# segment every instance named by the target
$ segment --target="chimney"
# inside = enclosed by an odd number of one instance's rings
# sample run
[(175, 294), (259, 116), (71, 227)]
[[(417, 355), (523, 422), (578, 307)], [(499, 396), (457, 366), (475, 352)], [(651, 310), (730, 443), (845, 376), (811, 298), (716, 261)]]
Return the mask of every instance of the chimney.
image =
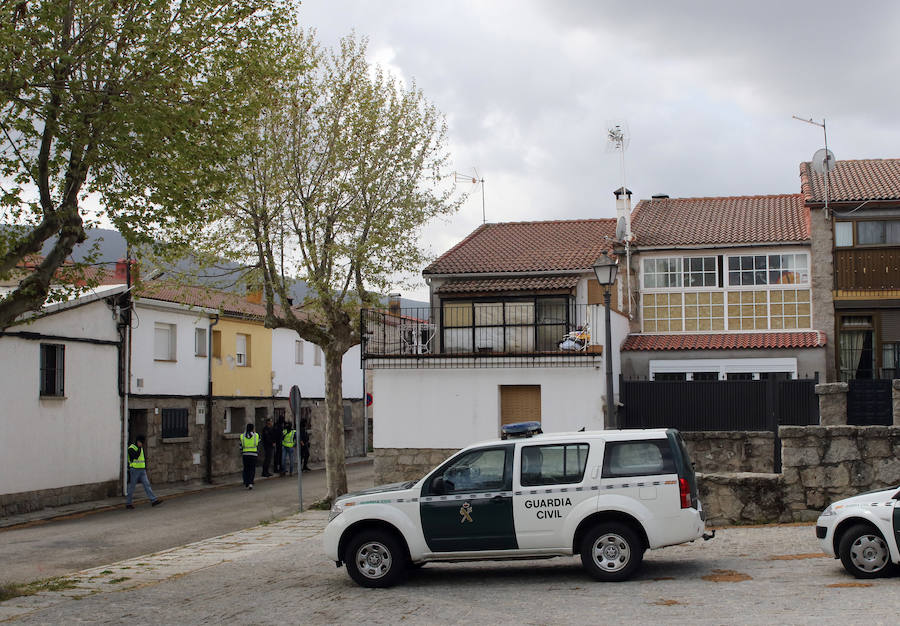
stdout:
[(393, 315), (400, 315), (401, 309), (401, 297), (400, 293), (389, 293), (389, 312)]
[(262, 290), (254, 288), (248, 286), (246, 296), (245, 298), (248, 303), (262, 305)]
[(631, 201), (632, 191), (624, 187), (621, 187), (614, 191), (614, 195), (616, 199), (616, 220), (618, 224), (623, 217), (625, 221), (625, 237), (630, 239), (631, 233)]
[(670, 195), (662, 193), (658, 193), (651, 196), (652, 201), (653, 200), (660, 200), (669, 199)]
[[(114, 273), (112, 277), (108, 279), (104, 279), (102, 282), (110, 284), (126, 284), (128, 281), (128, 268), (129, 260), (124, 258), (116, 261)], [(130, 260), (131, 266), (131, 283), (134, 284), (138, 279), (138, 267), (137, 260)]]

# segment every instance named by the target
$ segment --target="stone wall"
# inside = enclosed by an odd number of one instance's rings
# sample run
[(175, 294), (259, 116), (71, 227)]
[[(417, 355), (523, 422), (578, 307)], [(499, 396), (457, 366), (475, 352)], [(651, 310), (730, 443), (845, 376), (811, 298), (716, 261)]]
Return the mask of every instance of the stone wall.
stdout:
[(830, 502), (871, 490), (886, 488), (900, 484), (900, 427), (888, 426), (843, 426), (819, 427), (781, 427), (783, 470), (787, 501), (795, 521), (812, 521)]
[(834, 261), (832, 224), (822, 209), (812, 209), (810, 213), (811, 257), (810, 261), (811, 275), (812, 319), (812, 328), (817, 329), (826, 335), (825, 356), (825, 367), (823, 381), (828, 382), (837, 380), (835, 369), (835, 348), (837, 344), (835, 334), (835, 311), (833, 301), (833, 283)]
[(681, 433), (696, 470), (703, 473), (746, 472), (763, 473), (774, 471), (774, 434), (770, 432), (706, 431), (702, 432), (685, 432)]
[(426, 473), (457, 452), (459, 449), (377, 448), (374, 451), (374, 463), (375, 485), (421, 479)]
[(788, 522), (793, 520), (790, 508), (785, 503), (785, 481), (781, 474), (763, 473), (713, 473), (698, 475), (700, 499), (707, 516), (706, 523), (712, 525)]
[(25, 492), (0, 495), (0, 518), (27, 513), (51, 506), (64, 506), (79, 502), (103, 499), (119, 495), (120, 485), (118, 480)]

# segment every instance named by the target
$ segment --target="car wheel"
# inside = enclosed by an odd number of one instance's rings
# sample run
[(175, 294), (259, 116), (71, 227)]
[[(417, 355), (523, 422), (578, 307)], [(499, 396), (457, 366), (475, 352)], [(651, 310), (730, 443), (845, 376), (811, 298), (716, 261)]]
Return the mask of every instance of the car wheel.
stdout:
[(361, 586), (375, 588), (389, 587), (399, 582), (405, 570), (406, 556), (398, 540), (390, 533), (378, 530), (363, 530), (355, 535), (348, 544), (344, 560), (350, 577)]
[(893, 570), (889, 548), (880, 532), (872, 526), (865, 524), (857, 524), (848, 529), (842, 536), (839, 545), (839, 554), (844, 568), (856, 578), (874, 578), (886, 575)]
[(596, 579), (609, 582), (624, 581), (631, 577), (638, 569), (643, 558), (644, 547), (637, 533), (628, 525), (616, 522), (599, 524), (586, 533), (582, 540), (580, 552), (584, 568)]

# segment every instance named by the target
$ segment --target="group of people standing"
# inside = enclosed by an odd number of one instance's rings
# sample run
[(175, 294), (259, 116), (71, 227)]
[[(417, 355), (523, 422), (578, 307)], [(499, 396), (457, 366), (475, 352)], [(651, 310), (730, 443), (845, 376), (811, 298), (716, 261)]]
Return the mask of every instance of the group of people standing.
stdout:
[(287, 474), (292, 476), (295, 468), (295, 451), (299, 446), (300, 456), (300, 467), (297, 471), (310, 471), (308, 465), (310, 442), (306, 420), (299, 421), (299, 429), (295, 429), (290, 421), (280, 422), (279, 427), (273, 426), (272, 419), (267, 419), (261, 434), (256, 432), (253, 423), (247, 423), (244, 433), (240, 437), (240, 445), (243, 461), (243, 481), (246, 489), (253, 489), (257, 461), (261, 446), (263, 455), (262, 476), (267, 477), (274, 475), (269, 471), (271, 465), (273, 471), (283, 476)]

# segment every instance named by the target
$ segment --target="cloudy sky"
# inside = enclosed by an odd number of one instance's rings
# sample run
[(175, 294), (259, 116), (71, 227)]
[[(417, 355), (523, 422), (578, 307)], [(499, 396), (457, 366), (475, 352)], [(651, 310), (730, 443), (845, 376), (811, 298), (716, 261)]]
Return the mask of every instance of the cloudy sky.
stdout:
[[(533, 220), (614, 216), (613, 190), (622, 184), (619, 157), (607, 149), (609, 122), (625, 121), (631, 138), (626, 154), (627, 183), (637, 200), (659, 192), (680, 197), (799, 192), (798, 164), (823, 145), (822, 129), (790, 119), (794, 114), (828, 120), (829, 146), (839, 159), (898, 157), (900, 137), (900, 39), (900, 4), (885, 2), (716, 2), (645, 2), (541, 1), (303, 0), (300, 22), (317, 30), (321, 41), (329, 46), (351, 31), (369, 38), (370, 60), (417, 84), (446, 115), (450, 131), (450, 151), (457, 171), (470, 172), (474, 166), (485, 179), (487, 221)], [(482, 222), (480, 189), (448, 223), (428, 228), (422, 243), (436, 254), (446, 250)]]

